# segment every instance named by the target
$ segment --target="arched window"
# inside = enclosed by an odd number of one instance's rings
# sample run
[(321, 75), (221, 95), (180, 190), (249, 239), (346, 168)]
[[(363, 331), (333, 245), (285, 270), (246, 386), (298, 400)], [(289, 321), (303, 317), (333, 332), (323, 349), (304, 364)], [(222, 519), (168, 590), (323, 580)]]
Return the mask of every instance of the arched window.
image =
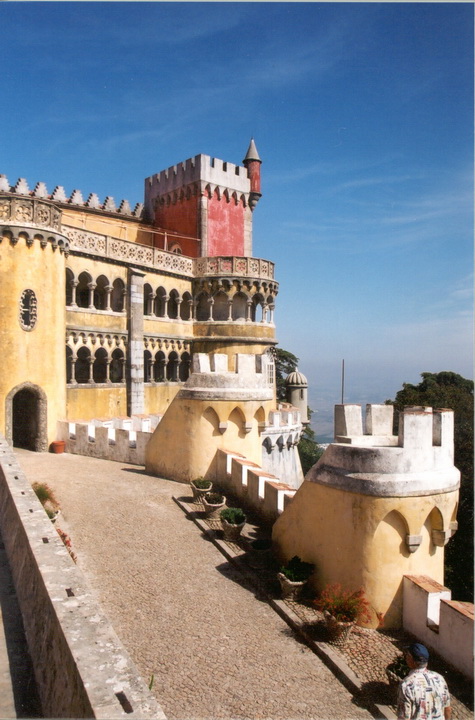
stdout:
[(177, 382), (178, 378), (178, 363), (179, 365), (178, 354), (174, 351), (169, 354), (167, 366), (167, 380), (173, 382)]
[(95, 357), (93, 365), (93, 379), (95, 383), (103, 383), (107, 382), (107, 359), (108, 361), (107, 351), (103, 348), (99, 348), (95, 353)]
[(162, 351), (158, 351), (155, 356), (155, 360), (153, 368), (154, 372), (154, 382), (163, 382), (165, 379), (165, 372), (166, 360), (165, 355)]
[(77, 383), (85, 383), (89, 382), (90, 370), (90, 350), (86, 347), (81, 347), (77, 353), (77, 359), (75, 365), (75, 378)]
[(183, 352), (180, 359), (179, 370), (179, 381), (184, 382), (188, 379), (190, 372), (191, 358), (189, 352)]
[(76, 301), (78, 306), (82, 308), (89, 308), (89, 303), (90, 291), (88, 286), (92, 281), (91, 276), (86, 272), (82, 272), (79, 276), (78, 280), (78, 284), (76, 292)]
[(171, 319), (178, 319), (178, 312), (179, 302), (178, 304), (179, 297), (179, 293), (175, 290), (171, 290), (168, 303), (168, 317)]
[(143, 289), (143, 313), (145, 317), (151, 315), (153, 309), (153, 305), (154, 295), (153, 290), (150, 284), (145, 283)]
[(165, 317), (166, 313), (166, 302), (167, 292), (163, 287), (159, 287), (157, 290), (155, 302), (155, 315), (158, 317)]
[(213, 319), (216, 321), (227, 321), (229, 317), (229, 299), (226, 293), (221, 291), (216, 294), (214, 298), (213, 313)]
[(181, 319), (188, 322), (191, 318), (192, 297), (188, 291), (183, 294), (181, 305), (180, 303), (180, 315)]
[(199, 295), (197, 299), (196, 316), (197, 321), (208, 321), (210, 317), (210, 306), (209, 295), (204, 292)]
[(263, 315), (263, 307), (264, 299), (262, 295), (256, 294), (253, 298), (251, 309), (251, 320), (254, 322), (261, 322)]
[(73, 287), (74, 275), (72, 271), (68, 268), (66, 268), (66, 288), (65, 286), (66, 294), (66, 305), (68, 306), (72, 305), (73, 301)]
[(94, 290), (94, 307), (98, 310), (106, 310), (107, 306), (107, 293), (106, 288), (109, 284), (107, 277), (101, 274), (97, 279), (96, 283), (96, 287)]
[(144, 352), (144, 357), (143, 361), (144, 365), (144, 383), (151, 382), (152, 378), (151, 379), (152, 367), (152, 356), (150, 351), (146, 350)]
[(180, 245), (176, 242), (170, 246), (169, 251), (176, 254), (182, 254), (182, 250)]
[(245, 294), (241, 292), (239, 292), (234, 295), (233, 299), (232, 308), (232, 320), (245, 320), (247, 316), (247, 298)]
[(72, 349), (68, 346), (66, 346), (66, 382), (70, 384), (73, 379), (73, 353)]
[(117, 312), (123, 312), (124, 310), (125, 289), (125, 285), (122, 279), (118, 278), (114, 280), (112, 287), (111, 302), (111, 307), (112, 311)]
[(123, 351), (117, 347), (113, 352), (111, 361), (110, 366), (110, 381), (114, 383), (119, 383), (123, 382), (124, 370), (124, 364), (125, 360)]

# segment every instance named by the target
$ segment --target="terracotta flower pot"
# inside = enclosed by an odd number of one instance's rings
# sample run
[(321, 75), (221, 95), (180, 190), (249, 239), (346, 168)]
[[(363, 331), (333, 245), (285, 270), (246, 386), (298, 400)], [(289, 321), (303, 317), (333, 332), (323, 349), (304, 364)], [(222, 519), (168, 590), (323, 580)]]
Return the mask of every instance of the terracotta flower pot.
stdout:
[(50, 448), (51, 452), (55, 454), (59, 454), (64, 453), (66, 444), (65, 441), (53, 441), (51, 444)]

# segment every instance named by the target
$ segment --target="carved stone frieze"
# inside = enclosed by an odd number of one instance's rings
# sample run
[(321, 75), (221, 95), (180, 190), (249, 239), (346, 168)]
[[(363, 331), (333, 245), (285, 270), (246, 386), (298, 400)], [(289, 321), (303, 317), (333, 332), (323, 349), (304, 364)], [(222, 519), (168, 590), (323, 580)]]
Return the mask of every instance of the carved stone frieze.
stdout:
[(17, 224), (38, 226), (42, 228), (50, 228), (59, 232), (61, 225), (61, 211), (56, 207), (47, 201), (36, 198), (24, 197), (17, 197), (9, 195), (0, 196), (0, 220), (8, 221), (11, 226)]

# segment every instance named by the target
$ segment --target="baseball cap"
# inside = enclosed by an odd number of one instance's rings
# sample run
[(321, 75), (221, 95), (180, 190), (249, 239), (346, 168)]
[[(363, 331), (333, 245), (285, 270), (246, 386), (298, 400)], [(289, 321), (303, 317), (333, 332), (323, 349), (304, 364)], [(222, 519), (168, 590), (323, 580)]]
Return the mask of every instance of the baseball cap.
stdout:
[(429, 657), (429, 652), (425, 646), (419, 643), (414, 643), (406, 647), (406, 651), (410, 653), (415, 660), (422, 661), (428, 661)]

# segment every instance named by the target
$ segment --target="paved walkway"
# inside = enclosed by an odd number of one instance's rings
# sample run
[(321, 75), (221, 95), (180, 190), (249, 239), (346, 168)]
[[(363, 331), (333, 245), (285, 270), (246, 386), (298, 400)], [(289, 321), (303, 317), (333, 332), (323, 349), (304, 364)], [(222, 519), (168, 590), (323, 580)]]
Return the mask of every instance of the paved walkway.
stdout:
[(187, 487), (149, 476), (135, 466), (66, 454), (56, 455), (17, 450), (17, 458), (30, 481), (47, 482), (55, 492), (62, 508), (58, 524), (69, 533), (78, 562), (103, 608), (147, 683), (153, 677), (153, 689), (169, 720), (259, 720), (317, 720), (371, 717), (309, 648), (297, 641), (287, 626), (265, 602), (260, 601), (238, 571), (226, 561), (214, 545), (201, 537), (196, 527), (172, 500), (172, 495), (189, 495)]

